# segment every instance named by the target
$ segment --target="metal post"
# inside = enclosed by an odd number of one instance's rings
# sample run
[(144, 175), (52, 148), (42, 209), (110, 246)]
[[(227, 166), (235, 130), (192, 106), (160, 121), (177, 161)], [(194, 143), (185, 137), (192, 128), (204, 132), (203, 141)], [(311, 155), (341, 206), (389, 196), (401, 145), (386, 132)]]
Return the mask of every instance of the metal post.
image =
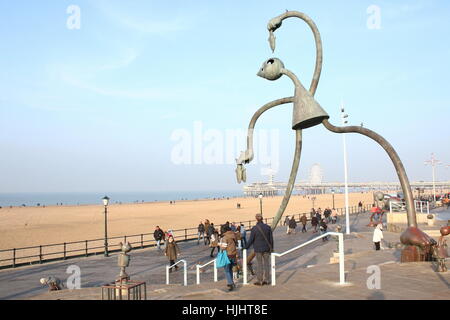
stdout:
[(66, 258), (66, 245), (65, 241), (63, 245), (64, 249), (63, 248), (64, 255), (64, 261)]
[(218, 277), (217, 266), (216, 261), (215, 259), (213, 263), (214, 271), (214, 282), (217, 282), (218, 281)]
[(42, 263), (42, 245), (40, 245), (39, 248), (39, 263)]
[(16, 248), (14, 248), (13, 251), (13, 268), (15, 268), (16, 254)]
[(85, 240), (85, 254), (87, 258), (88, 255), (88, 240)]
[(107, 257), (108, 257), (108, 246), (107, 225), (107, 207), (105, 204), (104, 209), (104, 216), (105, 222), (104, 220), (105, 228), (105, 232), (104, 249), (104, 256)]
[[(344, 172), (345, 192), (345, 202), (346, 222), (346, 234), (350, 234), (349, 212), (348, 201), (349, 203), (348, 194), (348, 171), (347, 160), (346, 139), (346, 133), (342, 134), (343, 138), (343, 147), (344, 167)], [(345, 122), (344, 118), (343, 109), (343, 102), (341, 105), (342, 114), (341, 117), (343, 126)]]
[(184, 267), (184, 286), (187, 286), (187, 265), (186, 261), (183, 261)]
[(340, 280), (340, 284), (345, 284), (345, 275), (344, 256), (344, 243), (343, 234), (340, 234), (338, 235), (339, 239), (339, 264)]
[(247, 285), (248, 284), (247, 277), (247, 249), (243, 249), (243, 258), (242, 262), (243, 272), (243, 285)]
[(141, 248), (143, 248), (143, 234), (140, 235), (141, 239)]
[(260, 213), (262, 216), (262, 199), (260, 196), (259, 200), (260, 198)]
[(422, 214), (423, 212), (423, 203), (424, 202), (420, 201), (420, 210)]
[(200, 283), (200, 265), (196, 265), (196, 284), (199, 285)]
[(275, 257), (274, 253), (271, 253), (271, 282), (272, 286), (275, 286), (276, 284), (276, 280), (275, 263)]
[(429, 201), (427, 201), (427, 214), (429, 214), (430, 213), (429, 208)]
[(166, 285), (169, 285), (169, 266), (166, 266)]
[(185, 229), (185, 240), (187, 240), (187, 229)]

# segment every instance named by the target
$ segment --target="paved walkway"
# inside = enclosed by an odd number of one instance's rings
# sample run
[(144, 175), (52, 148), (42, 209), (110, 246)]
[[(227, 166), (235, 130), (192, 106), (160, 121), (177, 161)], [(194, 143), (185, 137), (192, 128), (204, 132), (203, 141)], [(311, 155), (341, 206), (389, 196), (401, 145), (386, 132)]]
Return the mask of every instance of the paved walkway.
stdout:
[[(365, 226), (368, 221), (369, 213), (351, 216), (353, 234), (345, 235), (345, 245), (347, 280), (351, 284), (344, 286), (338, 286), (338, 264), (329, 264), (329, 260), (336, 245), (334, 241), (324, 242), (318, 241), (309, 246), (287, 256), (277, 259), (277, 286), (259, 288), (252, 285), (238, 288), (235, 292), (228, 293), (224, 291), (225, 284), (223, 270), (219, 270), (219, 283), (212, 282), (212, 266), (202, 274), (203, 283), (199, 286), (195, 285), (195, 264), (210, 261), (209, 248), (196, 242), (180, 243), (181, 259), (186, 259), (188, 263), (188, 287), (182, 287), (182, 271), (171, 273), (171, 282), (175, 285), (165, 286), (165, 273), (166, 257), (155, 249), (136, 250), (131, 252), (132, 257), (131, 264), (127, 271), (133, 280), (146, 281), (148, 286), (148, 297), (154, 299), (265, 299), (269, 297), (275, 299), (331, 299), (350, 298), (357, 299), (378, 298), (395, 299), (399, 297), (410, 298), (403, 289), (410, 291), (424, 299), (437, 296), (450, 300), (450, 272), (446, 274), (438, 274), (433, 271), (430, 263), (398, 264), (400, 251), (396, 249), (388, 249), (378, 252), (373, 251), (372, 235), (373, 229)], [(0, 299), (18, 299), (31, 298), (56, 299), (100, 299), (100, 285), (113, 281), (118, 273), (117, 254), (107, 258), (99, 256), (0, 271)], [(48, 293), (46, 289), (39, 284), (39, 278), (50, 275), (55, 276), (65, 281), (69, 275), (66, 271), (69, 265), (78, 265), (81, 270), (81, 290), (66, 290)], [(285, 227), (278, 227), (274, 235), (276, 252), (281, 252), (319, 235), (310, 231), (303, 234), (299, 232), (294, 235), (285, 235)], [(387, 263), (381, 266), (383, 280), (381, 292), (376, 293), (372, 289), (369, 293), (366, 285), (368, 265)], [(399, 235), (395, 233), (385, 232), (385, 240), (394, 244), (399, 242)], [(432, 283), (431, 292), (424, 295), (423, 288)], [(328, 231), (333, 231), (333, 224)]]

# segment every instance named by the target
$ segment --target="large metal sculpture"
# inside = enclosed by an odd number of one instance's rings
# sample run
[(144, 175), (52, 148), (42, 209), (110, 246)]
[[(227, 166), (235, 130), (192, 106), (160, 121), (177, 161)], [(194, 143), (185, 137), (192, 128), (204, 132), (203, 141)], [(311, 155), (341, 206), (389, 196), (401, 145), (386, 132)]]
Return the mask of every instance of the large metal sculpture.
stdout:
[(295, 11), (286, 11), (286, 12), (270, 20), (267, 27), (269, 32), (269, 41), (271, 49), (275, 51), (275, 39), (274, 32), (282, 25), (282, 21), (291, 17), (298, 17), (307, 23), (313, 32), (316, 48), (316, 65), (309, 91), (305, 89), (295, 74), (285, 68), (283, 62), (276, 58), (271, 58), (264, 62), (257, 75), (266, 79), (273, 81), (278, 79), (284, 75), (288, 76), (293, 82), (295, 87), (294, 96), (275, 100), (264, 105), (254, 114), (249, 124), (247, 142), (247, 150), (241, 153), (237, 161), (236, 175), (238, 183), (246, 180), (246, 173), (244, 165), (252, 161), (253, 157), (253, 131), (257, 120), (264, 112), (276, 106), (293, 102), (293, 110), (292, 127), (296, 135), (296, 145), (293, 163), (285, 194), (277, 213), (272, 222), (272, 229), (275, 229), (282, 217), (291, 196), (299, 166), (302, 144), (302, 130), (322, 123), (329, 130), (336, 133), (358, 133), (366, 136), (377, 142), (387, 153), (396, 169), (405, 198), (407, 211), (408, 227), (401, 236), (401, 241), (405, 246), (402, 256), (402, 261), (417, 261), (431, 259), (431, 247), (436, 244), (434, 240), (417, 228), (416, 214), (410, 184), (401, 160), (392, 146), (380, 135), (368, 129), (358, 126), (337, 127), (328, 122), (329, 116), (314, 98), (321, 72), (322, 64), (322, 46), (320, 34), (313, 20), (303, 13)]

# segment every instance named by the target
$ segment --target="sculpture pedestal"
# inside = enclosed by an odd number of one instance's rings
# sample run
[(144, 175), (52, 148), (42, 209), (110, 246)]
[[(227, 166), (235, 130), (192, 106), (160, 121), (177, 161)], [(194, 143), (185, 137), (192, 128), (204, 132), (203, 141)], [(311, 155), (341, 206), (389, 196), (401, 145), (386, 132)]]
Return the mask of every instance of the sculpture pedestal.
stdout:
[(433, 260), (431, 252), (423, 251), (420, 247), (411, 245), (407, 245), (402, 251), (401, 256), (401, 262), (414, 262), (431, 261)]
[(102, 286), (102, 300), (147, 300), (146, 291), (146, 282), (142, 282), (136, 281), (129, 280), (117, 282), (107, 285)]

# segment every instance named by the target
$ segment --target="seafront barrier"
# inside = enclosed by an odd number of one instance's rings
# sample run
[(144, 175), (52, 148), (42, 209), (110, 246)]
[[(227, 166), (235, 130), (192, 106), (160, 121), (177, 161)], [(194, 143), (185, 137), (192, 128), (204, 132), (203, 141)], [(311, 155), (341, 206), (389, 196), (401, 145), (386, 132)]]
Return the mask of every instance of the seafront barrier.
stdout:
[[(92, 239), (68, 242), (49, 244), (7, 249), (0, 250), (0, 269), (5, 269), (69, 259), (85, 257), (104, 254), (105, 249), (104, 244), (105, 238)], [(111, 237), (107, 239), (109, 253), (120, 252), (119, 243), (128, 241), (133, 247), (133, 249), (142, 249), (156, 246), (156, 242), (153, 237), (153, 232), (147, 233), (135, 234)], [(171, 230), (177, 242), (193, 241), (197, 239), (197, 227)], [(246, 221), (230, 221), (236, 223), (243, 224), (248, 230), (255, 224), (256, 220), (248, 220)], [(349, 213), (351, 214), (360, 212), (358, 206), (349, 206)], [(338, 215), (345, 215), (345, 208), (337, 208)], [(362, 212), (365, 212), (370, 209), (371, 204), (363, 205)], [(269, 224), (273, 221), (273, 217), (269, 218), (265, 218), (265, 222)], [(290, 216), (295, 216), (298, 221), (303, 213), (298, 213)], [(309, 213), (306, 213), (308, 218), (309, 221)]]

